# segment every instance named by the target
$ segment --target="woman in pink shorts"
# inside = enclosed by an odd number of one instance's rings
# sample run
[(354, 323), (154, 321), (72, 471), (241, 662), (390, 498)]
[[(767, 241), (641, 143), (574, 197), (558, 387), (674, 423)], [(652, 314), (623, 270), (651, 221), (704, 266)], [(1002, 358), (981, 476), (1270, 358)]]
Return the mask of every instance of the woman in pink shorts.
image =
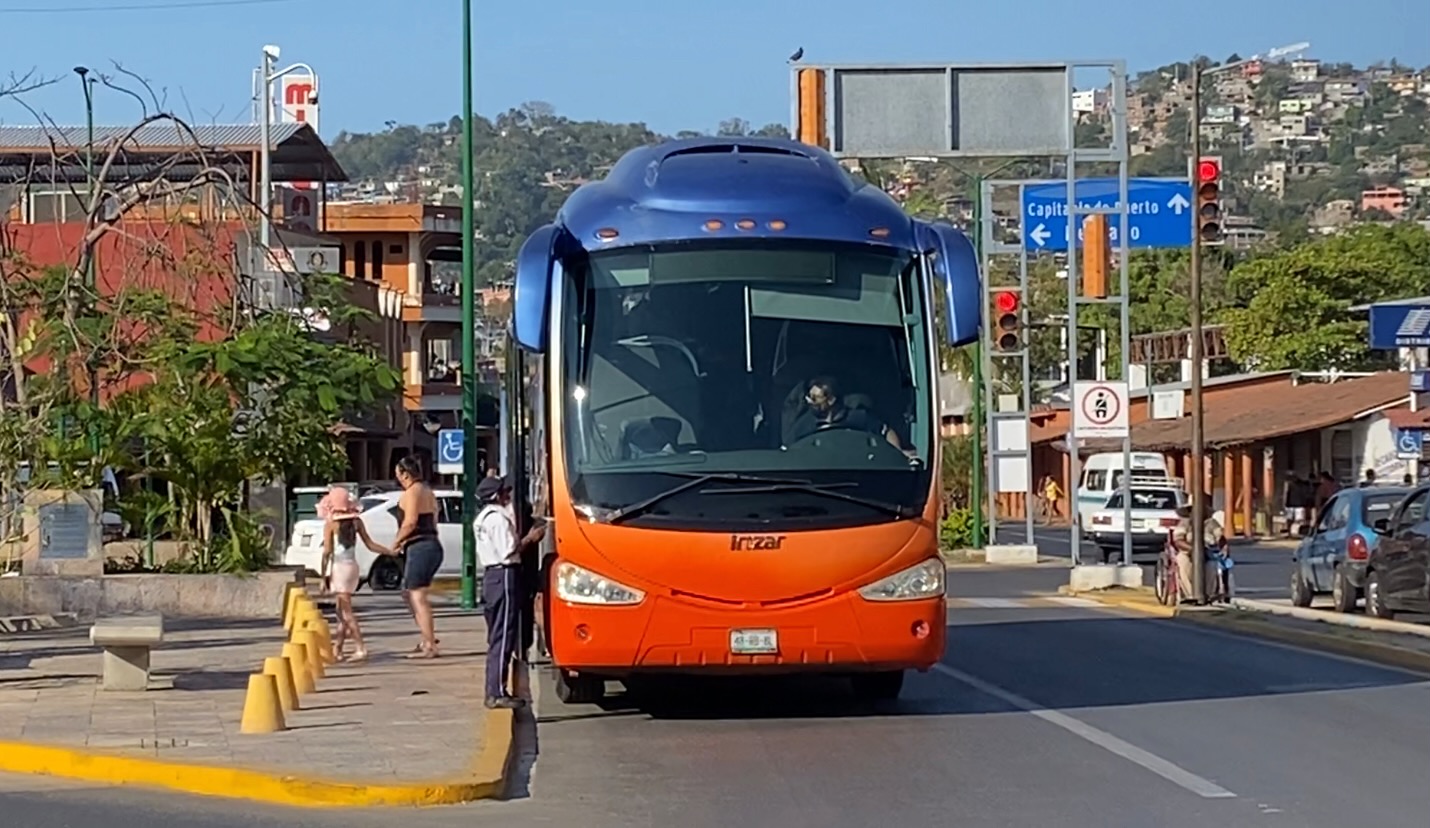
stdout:
[(391, 549), (375, 542), (368, 533), (360, 517), (360, 512), (349, 491), (343, 486), (333, 486), (318, 505), (318, 514), (325, 519), (324, 548), (322, 567), (324, 581), (337, 602), (338, 627), (334, 642), (334, 658), (339, 661), (347, 660), (343, 652), (346, 639), (350, 635), (355, 645), (352, 661), (366, 660), (367, 652), (352, 604), (352, 597), (361, 580), (361, 572), (356, 556), (356, 548), (358, 537), (372, 551), (378, 554), (389, 554)]

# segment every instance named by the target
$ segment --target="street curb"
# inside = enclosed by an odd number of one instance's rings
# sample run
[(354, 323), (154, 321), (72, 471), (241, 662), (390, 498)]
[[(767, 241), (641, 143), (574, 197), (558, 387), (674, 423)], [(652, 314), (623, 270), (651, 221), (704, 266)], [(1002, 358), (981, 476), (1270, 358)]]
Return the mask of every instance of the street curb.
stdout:
[(352, 782), (232, 767), (173, 763), (100, 752), (16, 742), (0, 742), (0, 772), (41, 775), (115, 785), (146, 787), (278, 805), (317, 808), (350, 808), (446, 805), (502, 797), (515, 759), (515, 717), (512, 710), (485, 710), (482, 749), (465, 778), (393, 784)]
[(1125, 588), (1092, 591), (1074, 592), (1064, 587), (1059, 590), (1060, 594), (1092, 600), (1112, 608), (1129, 610), (1154, 617), (1171, 618), (1178, 616), (1177, 608), (1159, 604), (1151, 591), (1146, 589), (1140, 590)]
[[(1264, 613), (1233, 609), (1224, 609), (1217, 611), (1186, 611), (1178, 614), (1177, 619), (1242, 635), (1267, 639), (1304, 648), (1362, 660), (1419, 673), (1430, 674), (1430, 652), (1403, 648), (1388, 642), (1375, 641), (1353, 636), (1297, 628), (1281, 623)], [(1347, 630), (1356, 628), (1340, 627)]]
[(1077, 595), (1114, 608), (1131, 610), (1154, 617), (1179, 621), (1241, 635), (1265, 639), (1313, 650), (1362, 660), (1419, 673), (1430, 673), (1430, 652), (1401, 647), (1389, 642), (1372, 640), (1364, 636), (1394, 634), (1346, 626), (1329, 627), (1326, 631), (1305, 629), (1278, 622), (1280, 616), (1261, 611), (1230, 608), (1198, 608), (1162, 606), (1136, 590), (1126, 590), (1127, 594), (1083, 592)]

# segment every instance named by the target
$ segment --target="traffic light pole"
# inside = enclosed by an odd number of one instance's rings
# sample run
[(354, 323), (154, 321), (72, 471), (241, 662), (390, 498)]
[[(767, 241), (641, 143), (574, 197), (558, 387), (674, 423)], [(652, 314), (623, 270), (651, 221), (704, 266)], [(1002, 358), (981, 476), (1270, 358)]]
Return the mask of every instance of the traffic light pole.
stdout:
[[(970, 479), (970, 504), (972, 516), (972, 549), (984, 548), (984, 527), (983, 498), (985, 463), (983, 448), (983, 428), (984, 424), (983, 407), (983, 344), (981, 336), (971, 345), (972, 365), (971, 388), (972, 392), (971, 433), (972, 465)], [(973, 176), (973, 247), (976, 259), (981, 265), (983, 261), (984, 235), (982, 202), (983, 176)]]
[(1203, 381), (1203, 343), (1200, 204), (1198, 197), (1201, 183), (1201, 91), (1202, 73), (1199, 61), (1194, 59), (1191, 68), (1191, 187), (1197, 209), (1192, 210), (1192, 233), (1189, 264), (1190, 358), (1192, 371), (1190, 381), (1191, 410), (1190, 425), (1190, 469), (1187, 475), (1192, 497), (1191, 539), (1193, 548), (1192, 593), (1197, 603), (1204, 603), (1206, 594), (1205, 566), (1201, 552), (1203, 543), (1205, 514), (1205, 485)]

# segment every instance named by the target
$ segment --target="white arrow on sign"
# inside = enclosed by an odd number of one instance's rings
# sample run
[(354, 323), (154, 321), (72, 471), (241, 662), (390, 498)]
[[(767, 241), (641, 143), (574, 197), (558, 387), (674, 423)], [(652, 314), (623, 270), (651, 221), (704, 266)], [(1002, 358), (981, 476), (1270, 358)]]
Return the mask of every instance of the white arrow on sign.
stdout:
[(1168, 202), (1169, 207), (1178, 215), (1181, 215), (1186, 209), (1190, 207), (1190, 201), (1179, 193), (1176, 193)]
[(1031, 232), (1030, 235), (1033, 240), (1039, 247), (1043, 247), (1051, 236), (1051, 232), (1047, 230), (1044, 224), (1039, 223)]

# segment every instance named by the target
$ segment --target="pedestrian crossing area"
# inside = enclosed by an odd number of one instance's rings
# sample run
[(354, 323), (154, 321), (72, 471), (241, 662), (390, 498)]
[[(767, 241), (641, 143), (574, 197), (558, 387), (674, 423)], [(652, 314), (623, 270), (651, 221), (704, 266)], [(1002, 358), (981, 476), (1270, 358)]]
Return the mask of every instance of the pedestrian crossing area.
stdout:
[(1107, 606), (1096, 600), (1070, 596), (1025, 596), (1016, 598), (1002, 597), (948, 597), (947, 602), (950, 609), (1022, 609), (1068, 607), (1085, 608), (1099, 608)]

